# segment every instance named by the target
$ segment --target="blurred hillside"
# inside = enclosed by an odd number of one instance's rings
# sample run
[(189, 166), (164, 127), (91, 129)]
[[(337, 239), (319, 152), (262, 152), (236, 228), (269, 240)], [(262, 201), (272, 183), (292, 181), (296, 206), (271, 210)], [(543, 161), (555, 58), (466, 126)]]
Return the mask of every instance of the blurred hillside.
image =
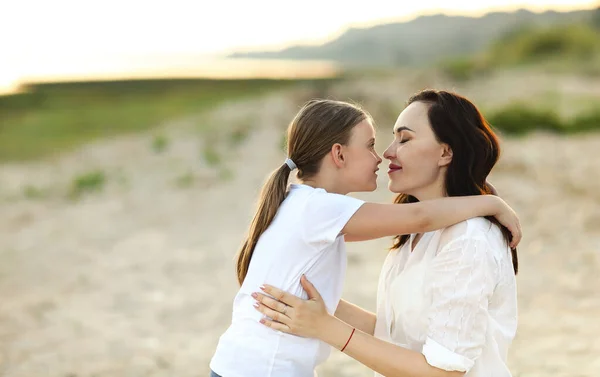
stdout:
[(287, 59), (320, 59), (333, 60), (346, 64), (387, 66), (428, 64), (453, 57), (473, 54), (489, 47), (497, 40), (510, 32), (524, 28), (532, 28), (589, 23), (598, 18), (599, 10), (583, 10), (568, 12), (549, 11), (541, 13), (535, 13), (525, 10), (519, 10), (515, 12), (499, 12), (489, 13), (481, 17), (472, 17), (439, 15), (423, 16), (407, 22), (385, 24), (363, 29), (351, 28), (337, 39), (319, 46), (295, 46), (278, 51), (235, 53), (230, 56), (234, 58)]
[[(358, 81), (367, 84), (426, 77), (414, 90), (437, 86), (435, 82), (444, 82), (457, 91), (462, 87), (481, 87), (485, 90), (511, 91), (510, 95), (493, 95), (484, 102), (479, 102), (491, 124), (500, 131), (512, 134), (525, 134), (533, 130), (544, 130), (559, 133), (575, 133), (600, 129), (600, 97), (594, 85), (600, 77), (600, 8), (562, 13), (556, 12), (534, 13), (523, 10), (512, 13), (491, 13), (481, 17), (424, 16), (409, 22), (382, 25), (366, 29), (352, 29), (336, 40), (319, 47), (296, 47), (274, 53), (255, 53), (250, 56), (259, 58), (337, 59), (345, 69), (328, 78), (250, 79), (137, 79), (110, 81), (31, 83), (24, 85), (22, 92), (0, 97), (0, 162), (28, 160), (55, 155), (92, 140), (152, 129), (173, 120), (194, 117), (223, 103), (244, 98), (255, 98), (282, 89), (307, 88), (314, 97), (330, 97), (330, 87), (340, 82), (352, 83)], [(379, 100), (375, 106), (388, 108), (377, 122), (391, 122), (403, 106), (395, 94)], [(370, 105), (379, 93), (356, 97), (348, 93), (340, 99), (362, 102), (372, 112)], [(216, 128), (228, 128), (232, 125), (204, 126), (204, 135), (213, 135)], [(509, 88), (503, 88), (509, 81), (515, 84)]]

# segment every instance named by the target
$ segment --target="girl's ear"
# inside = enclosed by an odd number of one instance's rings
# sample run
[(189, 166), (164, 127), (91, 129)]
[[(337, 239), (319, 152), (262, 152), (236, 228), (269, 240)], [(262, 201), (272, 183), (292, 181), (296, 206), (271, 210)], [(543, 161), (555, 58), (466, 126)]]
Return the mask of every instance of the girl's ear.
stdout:
[(341, 144), (337, 143), (332, 146), (331, 151), (332, 159), (336, 167), (341, 168), (345, 165), (345, 157), (343, 147)]

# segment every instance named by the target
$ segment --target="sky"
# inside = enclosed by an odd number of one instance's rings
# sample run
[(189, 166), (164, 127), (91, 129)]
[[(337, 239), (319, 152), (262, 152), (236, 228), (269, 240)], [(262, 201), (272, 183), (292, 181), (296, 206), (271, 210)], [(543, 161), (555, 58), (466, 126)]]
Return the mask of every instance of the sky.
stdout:
[(293, 2), (281, 0), (193, 0), (109, 0), (97, 1), (67, 0), (2, 0), (0, 6), (0, 85), (32, 72), (40, 74), (58, 69), (63, 71), (92, 69), (102, 61), (105, 69), (127, 57), (158, 54), (167, 56), (179, 54), (216, 55), (237, 51), (280, 48), (295, 44), (318, 44), (334, 38), (350, 27), (366, 27), (384, 22), (408, 20), (418, 15), (435, 13), (480, 15), (492, 10), (512, 10), (523, 7), (536, 11), (549, 9), (562, 10), (589, 8), (599, 4), (599, 0), (424, 0), (399, 1), (381, 0), (358, 1), (340, 0), (306, 0)]

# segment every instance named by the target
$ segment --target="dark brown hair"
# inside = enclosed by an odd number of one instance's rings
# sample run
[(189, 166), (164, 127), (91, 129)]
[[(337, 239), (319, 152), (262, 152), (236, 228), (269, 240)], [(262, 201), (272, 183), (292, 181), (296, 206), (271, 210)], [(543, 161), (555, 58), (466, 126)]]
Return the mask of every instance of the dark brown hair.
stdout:
[[(486, 183), (487, 177), (500, 156), (500, 148), (498, 139), (488, 123), (473, 103), (466, 98), (455, 93), (435, 90), (424, 90), (412, 96), (407, 102), (407, 106), (415, 102), (421, 102), (429, 105), (428, 114), (429, 122), (438, 142), (447, 144), (453, 150), (453, 156), (446, 173), (445, 180), (445, 189), (448, 196), (463, 196), (491, 194), (493, 190)], [(488, 220), (500, 227), (507, 243), (511, 242), (512, 236), (506, 227), (502, 226), (494, 216), (487, 216)], [(416, 197), (405, 194), (399, 194), (394, 202), (399, 204), (419, 202)], [(409, 238), (408, 234), (395, 237), (392, 249), (400, 248)], [(512, 259), (515, 275), (518, 271), (517, 249), (511, 249)]]
[[(298, 170), (297, 177), (301, 179), (308, 179), (318, 173), (323, 159), (331, 150), (334, 144), (345, 145), (349, 142), (352, 128), (366, 119), (371, 119), (370, 115), (358, 106), (348, 103), (339, 101), (318, 99), (309, 101), (303, 106), (289, 125), (287, 135), (287, 146), (288, 156), (297, 166)], [(247, 237), (236, 257), (236, 264), (238, 283), (242, 284), (246, 276), (254, 250), (259, 238), (272, 222), (280, 206), (287, 194), (287, 188), (290, 170), (287, 164), (283, 163), (279, 168), (272, 172), (262, 189), (258, 202), (258, 207), (251, 223)]]

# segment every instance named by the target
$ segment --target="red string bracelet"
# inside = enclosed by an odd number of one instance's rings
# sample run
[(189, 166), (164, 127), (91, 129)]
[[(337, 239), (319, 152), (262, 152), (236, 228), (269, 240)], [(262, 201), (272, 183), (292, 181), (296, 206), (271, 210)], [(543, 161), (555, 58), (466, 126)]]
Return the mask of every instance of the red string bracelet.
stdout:
[(356, 329), (354, 327), (352, 331), (352, 332), (343, 348), (342, 347), (341, 352), (345, 352), (344, 351), (346, 347), (349, 343)]

